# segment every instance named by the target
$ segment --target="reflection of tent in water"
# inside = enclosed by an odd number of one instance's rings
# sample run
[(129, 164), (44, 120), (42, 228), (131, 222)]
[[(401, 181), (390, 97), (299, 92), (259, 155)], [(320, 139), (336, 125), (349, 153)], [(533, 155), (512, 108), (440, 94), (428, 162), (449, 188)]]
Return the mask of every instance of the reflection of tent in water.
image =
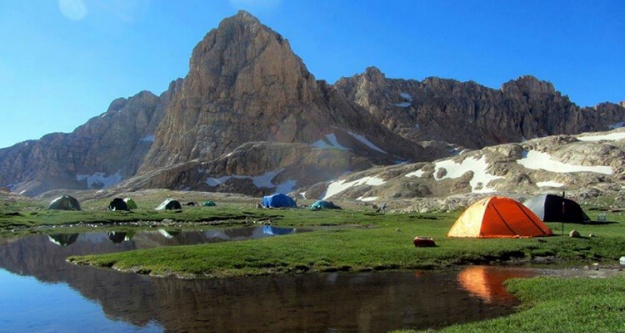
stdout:
[(590, 222), (590, 218), (586, 215), (578, 203), (572, 200), (557, 195), (549, 194), (542, 194), (531, 198), (524, 202), (525, 207), (526, 206), (545, 222), (558, 222), (581, 223), (586, 223)]
[(125, 198), (123, 199), (127, 206), (129, 210), (137, 209), (138, 207), (135, 201), (131, 198)]
[(81, 210), (80, 204), (79, 203), (77, 199), (71, 196), (67, 195), (63, 195), (63, 196), (57, 198), (52, 201), (51, 202), (48, 208), (48, 209), (57, 210)]
[(173, 238), (178, 235), (180, 234), (180, 230), (172, 230), (158, 229), (158, 232), (165, 237), (169, 239)]
[(161, 203), (156, 209), (157, 210), (178, 210), (182, 209), (181, 203), (176, 200), (172, 199), (167, 199)]
[(208, 200), (210, 201), (205, 201), (202, 205), (202, 206), (209, 207), (216, 206), (216, 203), (214, 201)]
[(127, 232), (108, 232), (108, 238), (114, 243), (120, 243), (126, 240), (130, 240), (128, 239), (127, 238)]
[(65, 246), (69, 245), (73, 243), (77, 240), (79, 235), (78, 233), (73, 233), (75, 234), (49, 234), (48, 237), (51, 242), (57, 245), (61, 246)]
[(263, 233), (270, 235), (286, 235), (291, 234), (296, 232), (296, 229), (292, 228), (287, 228), (275, 227), (267, 225), (263, 226)]
[(513, 269), (497, 267), (481, 266), (469, 266), (459, 273), (457, 278), (460, 286), (474, 296), (478, 297), (489, 303), (496, 302), (503, 302), (511, 300), (515, 298), (507, 292), (504, 285), (505, 281), (512, 278), (524, 278), (536, 275), (526, 269)]
[(284, 194), (278, 193), (273, 195), (265, 196), (262, 199), (262, 206), (266, 208), (272, 208), (293, 207), (297, 207), (296, 202), (290, 197)]
[(341, 207), (334, 204), (333, 202), (329, 201), (322, 200), (318, 200), (310, 206), (311, 211), (312, 210), (331, 209), (341, 209)]
[(120, 210), (129, 211), (129, 209), (126, 202), (121, 198), (114, 198), (109, 204), (108, 209), (112, 211), (118, 211)]
[(530, 210), (522, 204), (514, 199), (503, 197), (486, 197), (469, 206), (459, 217), (449, 231), (447, 237), (497, 238), (508, 238), (527, 237), (548, 236), (552, 235), (551, 230)]

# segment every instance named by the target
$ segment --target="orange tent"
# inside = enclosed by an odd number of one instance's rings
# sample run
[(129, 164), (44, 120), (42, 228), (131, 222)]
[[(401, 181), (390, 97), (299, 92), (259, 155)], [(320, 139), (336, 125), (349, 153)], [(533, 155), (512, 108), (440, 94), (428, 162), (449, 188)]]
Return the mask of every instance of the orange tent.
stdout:
[(488, 303), (509, 301), (515, 298), (507, 292), (504, 285), (505, 281), (512, 278), (528, 278), (536, 275), (536, 273), (525, 269), (514, 269), (498, 267), (480, 266), (469, 266), (459, 273), (457, 279), (461, 287), (466, 290), (472, 295), (480, 298)]
[(529, 209), (519, 202), (511, 198), (494, 196), (481, 199), (466, 209), (460, 216), (447, 234), (448, 237), (496, 238), (512, 238), (525, 237), (548, 236), (552, 235), (551, 230)]

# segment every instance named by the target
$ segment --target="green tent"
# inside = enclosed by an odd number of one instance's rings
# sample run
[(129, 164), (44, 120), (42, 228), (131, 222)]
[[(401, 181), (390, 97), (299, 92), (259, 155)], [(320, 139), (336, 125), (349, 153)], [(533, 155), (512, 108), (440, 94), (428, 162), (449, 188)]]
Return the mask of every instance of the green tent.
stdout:
[(336, 205), (332, 202), (330, 201), (318, 200), (318, 201), (311, 205), (310, 208), (312, 210), (331, 209), (341, 209), (341, 207)]
[(138, 207), (135, 201), (131, 198), (127, 198), (129, 197), (125, 198), (124, 197), (124, 202), (125, 202), (128, 208), (128, 209), (132, 210), (133, 209), (137, 209)]
[(208, 200), (210, 201), (206, 201), (201, 205), (204, 206), (209, 207), (216, 206), (216, 203), (214, 201)]
[(63, 195), (63, 196), (57, 198), (52, 201), (51, 202), (48, 208), (48, 209), (57, 210), (81, 210), (80, 204), (79, 203), (77, 199), (71, 196), (67, 195)]

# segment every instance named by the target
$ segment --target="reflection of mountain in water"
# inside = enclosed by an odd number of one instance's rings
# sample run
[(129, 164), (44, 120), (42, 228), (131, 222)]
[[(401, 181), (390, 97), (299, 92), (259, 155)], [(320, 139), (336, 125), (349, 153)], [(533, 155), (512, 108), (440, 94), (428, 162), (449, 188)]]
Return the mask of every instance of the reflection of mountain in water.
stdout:
[[(243, 236), (231, 230), (180, 234), (169, 239), (156, 232), (135, 234), (131, 241), (112, 242), (106, 233), (80, 235), (72, 245), (61, 247), (49, 242), (47, 236), (30, 236), (0, 246), (0, 267), (24, 275), (31, 275), (42, 281), (67, 283), (87, 299), (99, 303), (108, 317), (114, 320), (122, 320), (142, 327), (155, 320), (167, 331), (325, 331), (334, 328), (343, 331), (387, 331), (404, 327), (415, 328), (439, 327), (448, 324), (493, 317), (511, 310), (487, 304), (480, 299), (469, 297), (467, 292), (458, 287), (455, 274), (416, 274), (395, 272), (349, 274), (345, 273), (315, 274), (205, 280), (182, 280), (167, 278), (158, 278), (67, 264), (64, 260), (68, 255), (122, 251), (164, 242), (182, 242), (191, 238), (235, 239)], [(241, 231), (246, 235), (264, 234), (262, 229)]]

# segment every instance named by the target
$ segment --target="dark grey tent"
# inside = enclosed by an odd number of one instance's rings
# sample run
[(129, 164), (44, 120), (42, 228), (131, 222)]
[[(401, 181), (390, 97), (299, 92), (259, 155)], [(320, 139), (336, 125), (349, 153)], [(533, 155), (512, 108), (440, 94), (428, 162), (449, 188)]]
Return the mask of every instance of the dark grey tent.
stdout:
[(543, 222), (556, 222), (579, 223), (586, 223), (590, 222), (590, 218), (583, 211), (579, 204), (572, 200), (553, 194), (542, 194), (531, 198), (524, 202), (524, 205), (534, 212)]
[(67, 195), (64, 195), (60, 197), (53, 200), (50, 204), (48, 208), (48, 209), (57, 210), (81, 210), (80, 204), (79, 203), (77, 199), (71, 196)]
[(121, 198), (114, 198), (110, 203), (108, 207), (108, 209), (114, 211), (123, 210), (127, 211), (131, 210), (128, 207), (127, 203)]

